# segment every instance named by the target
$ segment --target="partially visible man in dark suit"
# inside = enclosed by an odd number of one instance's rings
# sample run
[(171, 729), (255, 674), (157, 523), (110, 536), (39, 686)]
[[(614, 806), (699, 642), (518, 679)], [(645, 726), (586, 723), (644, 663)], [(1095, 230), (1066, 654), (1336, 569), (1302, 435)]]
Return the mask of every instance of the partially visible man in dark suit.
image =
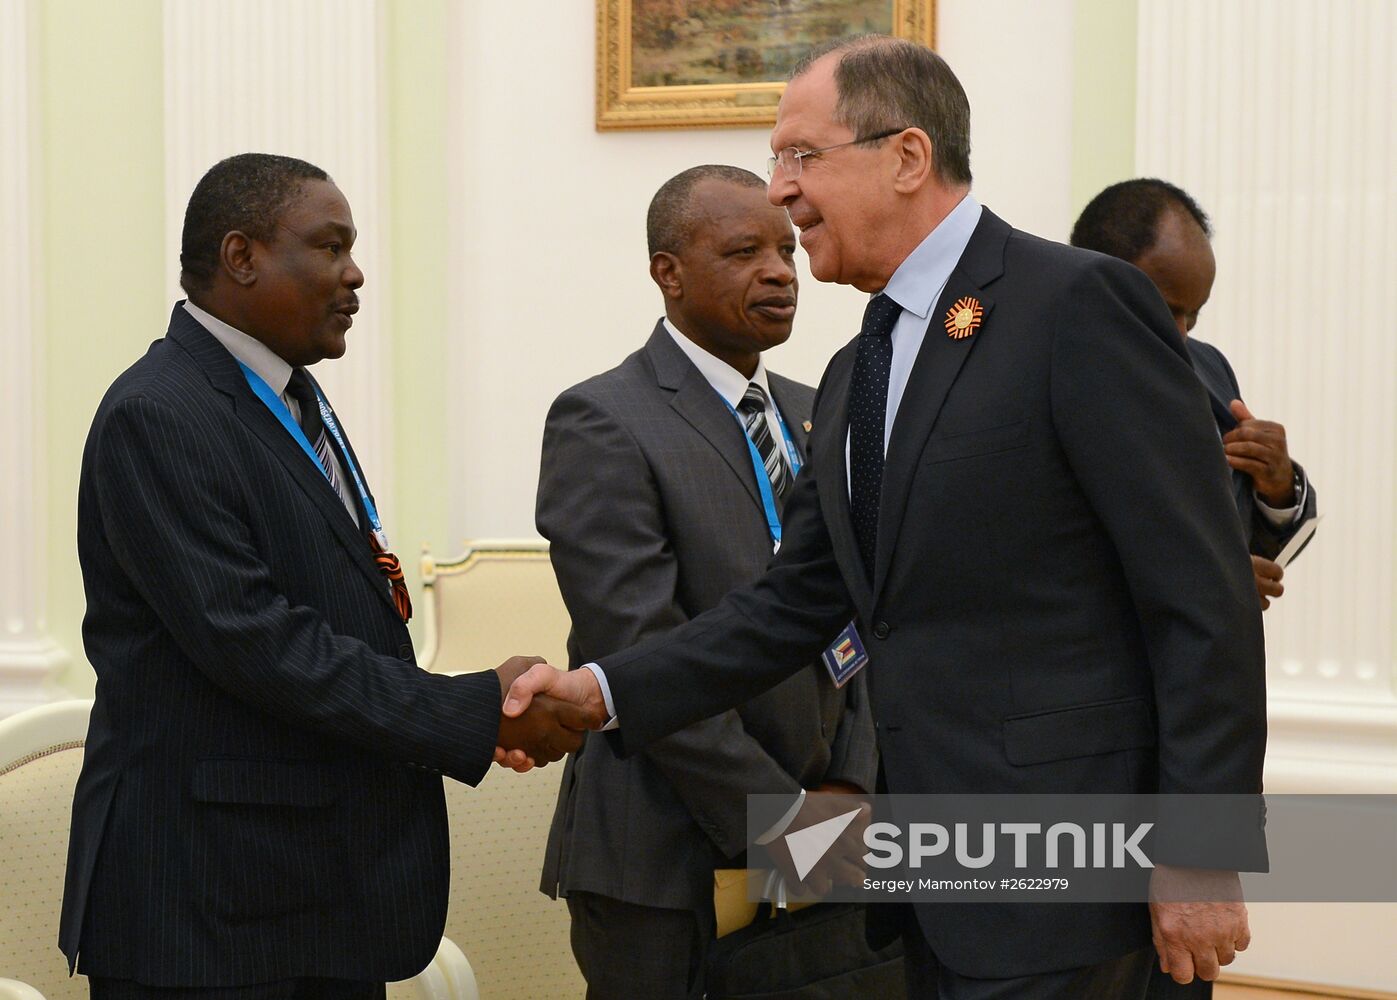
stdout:
[(1284, 426), (1254, 417), (1242, 399), (1236, 375), (1220, 350), (1189, 335), (1210, 296), (1216, 274), (1216, 262), (1210, 243), (1212, 232), (1207, 215), (1185, 191), (1161, 179), (1140, 178), (1114, 184), (1102, 191), (1083, 210), (1072, 231), (1071, 244), (1126, 260), (1140, 268), (1158, 288), (1186, 345), (1199, 379), (1204, 383), (1231, 471), (1233, 493), (1252, 557), (1254, 576), (1263, 609), (1282, 594), (1283, 569), (1273, 560), (1303, 522), (1316, 516), (1318, 498), (1303, 469), (1289, 457)]
[[(860, 335), (832, 359), (816, 397), (808, 461), (786, 506), (783, 545), (762, 579), (662, 638), (564, 674), (535, 667), (513, 684), (504, 711), (514, 713), (538, 690), (568, 698), (608, 724), (622, 754), (636, 753), (673, 730), (751, 697), (797, 671), (855, 616), (869, 653), (868, 684), (889, 793), (1260, 793), (1265, 736), (1264, 661), (1259, 607), (1207, 400), (1157, 292), (1135, 267), (1018, 232), (978, 204), (970, 191), (968, 99), (938, 55), (910, 41), (874, 36), (844, 41), (800, 64), (779, 101), (768, 198), (789, 210), (816, 279), (849, 284), (871, 295)], [(1155, 844), (1151, 904), (917, 903), (903, 914), (909, 995), (950, 1000), (1142, 998), (1156, 950), (1180, 979), (1213, 978), (1250, 939), (1236, 871), (1215, 870), (1266, 864), (1259, 807), (1220, 861), (1166, 841)]]
[(206, 997), (246, 1000), (383, 996), (384, 982), (413, 976), (433, 958), (445, 922), (449, 845), (441, 775), (476, 784), (502, 744), (543, 763), (577, 746), (580, 736), (559, 726), (555, 705), (536, 719), (499, 721), (502, 686), (538, 658), (515, 657), (495, 671), (449, 677), (418, 669), (406, 625), (411, 606), (359, 462), (341, 424), (306, 367), (343, 354), (364, 277), (351, 255), (356, 232), (347, 201), (323, 170), (292, 158), (246, 153), (218, 163), (196, 185), (183, 224), (181, 281), (190, 298), (174, 307), (167, 334), (113, 384), (97, 410), (85, 449), (80, 483), (78, 547), (88, 603), (83, 640), (98, 680), (83, 768), (76, 789), (59, 945), (90, 981), (94, 999)]
[[(651, 201), (647, 222), (651, 274), (664, 297), (665, 313), (642, 348), (617, 367), (565, 391), (548, 412), (536, 516), (571, 616), (570, 661), (575, 667), (669, 630), (716, 605), (730, 589), (759, 577), (771, 555), (778, 516), (804, 458), (813, 390), (767, 370), (761, 353), (788, 340), (796, 308), (795, 235), (785, 211), (766, 203), (764, 182), (747, 170), (710, 164), (686, 170), (664, 184)], [(876, 769), (875, 741), (861, 674), (839, 689), (823, 665), (812, 665), (759, 697), (676, 733), (623, 760), (606, 740), (594, 739), (568, 761), (549, 841), (541, 889), (566, 896), (572, 919), (572, 945), (592, 1000), (678, 1000), (701, 992), (703, 959), (714, 938), (714, 870), (735, 865), (746, 846), (746, 796), (755, 793), (873, 792)]]

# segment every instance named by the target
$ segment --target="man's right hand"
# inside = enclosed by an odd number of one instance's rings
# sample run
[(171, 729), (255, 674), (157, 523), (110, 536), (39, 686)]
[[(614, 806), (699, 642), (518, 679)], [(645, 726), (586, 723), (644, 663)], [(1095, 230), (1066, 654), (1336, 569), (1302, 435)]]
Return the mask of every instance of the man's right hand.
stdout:
[[(522, 770), (556, 761), (581, 747), (587, 728), (587, 716), (575, 706), (543, 694), (534, 699), (529, 709), (518, 717), (502, 716), (497, 739), (496, 760)], [(515, 766), (515, 761), (528, 766)], [(506, 759), (501, 761), (501, 750)]]
[[(495, 754), (495, 761), (521, 772), (555, 761), (580, 747), (586, 727), (585, 719), (575, 708), (544, 696), (535, 706), (535, 710), (520, 718), (502, 717)], [(554, 673), (558, 673), (540, 656), (513, 656), (496, 668), (503, 701), (514, 681), (536, 666)]]
[(564, 672), (539, 662), (514, 680), (507, 693), (503, 707), (503, 714), (510, 719), (522, 715), (537, 695), (545, 694), (575, 707), (587, 723), (585, 728), (596, 729), (605, 724), (608, 718), (604, 699), (598, 682), (590, 670), (578, 669)]
[[(524, 722), (535, 713), (530, 708), (541, 701), (552, 709), (569, 729), (585, 731), (600, 728), (607, 720), (605, 703), (595, 678), (588, 669), (561, 672), (537, 658), (515, 657), (498, 668), (505, 693), (501, 725), (501, 741), (507, 728), (512, 729), (515, 721)], [(509, 746), (503, 742), (496, 748), (495, 763), (522, 773), (558, 757), (549, 757), (541, 761), (523, 748)], [(517, 671), (513, 668), (522, 664), (528, 669)], [(582, 733), (578, 733), (576, 742), (580, 745)]]
[(1285, 590), (1281, 583), (1284, 573), (1283, 568), (1275, 562), (1253, 554), (1251, 558), (1255, 582), (1262, 609), (1269, 609), (1271, 599), (1280, 597)]
[[(871, 806), (865, 798), (840, 790), (812, 790), (807, 792), (802, 807), (783, 833), (765, 847), (784, 879), (789, 892), (794, 896), (824, 896), (834, 885), (861, 886), (866, 873), (863, 858), (865, 852), (864, 835), (872, 815)], [(790, 834), (825, 821), (846, 815), (853, 810), (859, 811), (812, 869), (801, 879), (791, 856), (786, 838)]]

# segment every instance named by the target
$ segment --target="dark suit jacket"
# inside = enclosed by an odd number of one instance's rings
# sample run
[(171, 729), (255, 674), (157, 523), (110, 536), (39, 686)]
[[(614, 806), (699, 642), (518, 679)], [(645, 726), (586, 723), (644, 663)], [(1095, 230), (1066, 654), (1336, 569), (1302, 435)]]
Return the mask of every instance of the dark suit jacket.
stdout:
[(83, 972), (159, 985), (223, 986), (308, 976), (394, 981), (420, 972), (437, 948), (447, 908), (449, 849), (441, 773), (475, 784), (489, 767), (498, 730), (499, 688), (494, 672), (456, 677), (429, 675), (415, 665), (411, 642), (361, 534), (325, 478), (249, 388), (233, 356), (178, 304), (167, 335), (112, 385), (96, 414), (84, 454), (79, 497), (79, 549), (88, 604), (83, 639), (98, 678), (84, 764), (76, 789), (60, 945)]
[[(711, 386), (660, 323), (645, 346), (616, 368), (563, 392), (550, 409), (544, 436), (537, 518), (573, 622), (568, 655), (574, 667), (667, 631), (717, 604), (729, 590), (760, 576), (773, 550), (744, 433)], [(591, 739), (567, 764), (541, 879), (544, 893), (588, 891), (642, 905), (691, 908), (712, 903), (713, 871), (746, 849), (747, 794), (790, 792), (838, 778), (872, 791), (876, 772), (875, 738), (861, 677), (836, 690), (822, 665), (813, 665), (748, 702), (652, 744), (639, 756), (622, 760), (604, 739)], [(802, 455), (813, 390), (769, 372), (772, 395)]]
[[(854, 342), (833, 357), (817, 395), (810, 459), (787, 505), (785, 543), (763, 579), (730, 595), (717, 609), (658, 641), (602, 660), (621, 727), (611, 737), (632, 753), (673, 729), (752, 695), (799, 668), (857, 611), (872, 662), (866, 670), (888, 791), (895, 793), (1260, 792), (1265, 737), (1264, 657), (1259, 604), (1215, 426), (1173, 323), (1148, 279), (1128, 264), (1019, 233), (986, 210), (934, 309), (887, 447), (873, 585), (867, 583), (851, 524), (844, 449)], [(1151, 944), (1144, 905), (987, 904), (916, 907), (921, 927), (942, 963), (964, 975), (1001, 978), (1092, 964)], [(985, 313), (978, 333), (956, 341), (940, 330), (946, 311), (963, 295), (979, 299)], [(1253, 835), (1233, 846), (1237, 868), (1265, 864), (1259, 824)], [(1156, 859), (1180, 864), (1196, 860), (1174, 850)]]
[[(1317, 512), (1317, 494), (1298, 463), (1294, 463), (1305, 484), (1305, 502), (1301, 515), (1293, 524), (1279, 528), (1272, 525), (1258, 509), (1254, 496), (1254, 487), (1251, 477), (1239, 470), (1230, 470), (1233, 495), (1251, 553), (1273, 560), (1304, 521), (1315, 517)], [(1196, 373), (1208, 392), (1210, 407), (1221, 435), (1237, 427), (1237, 422), (1228, 409), (1231, 400), (1242, 398), (1238, 381), (1225, 356), (1215, 347), (1190, 337), (1185, 342)]]

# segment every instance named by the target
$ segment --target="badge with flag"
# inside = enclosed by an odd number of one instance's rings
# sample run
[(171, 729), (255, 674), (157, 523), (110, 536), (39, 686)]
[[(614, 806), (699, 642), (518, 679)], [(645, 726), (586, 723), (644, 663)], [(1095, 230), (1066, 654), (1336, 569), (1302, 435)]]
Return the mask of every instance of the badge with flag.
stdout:
[(836, 687), (841, 687), (868, 663), (868, 656), (852, 621), (822, 654), (822, 658)]

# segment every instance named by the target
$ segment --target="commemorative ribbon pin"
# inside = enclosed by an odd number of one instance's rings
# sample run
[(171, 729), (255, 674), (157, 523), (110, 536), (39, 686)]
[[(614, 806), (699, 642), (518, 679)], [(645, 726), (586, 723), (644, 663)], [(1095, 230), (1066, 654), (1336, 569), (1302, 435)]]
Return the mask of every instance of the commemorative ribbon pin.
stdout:
[(983, 314), (983, 310), (978, 300), (973, 297), (962, 297), (948, 310), (944, 324), (947, 333), (953, 339), (961, 339), (971, 336), (979, 328)]

